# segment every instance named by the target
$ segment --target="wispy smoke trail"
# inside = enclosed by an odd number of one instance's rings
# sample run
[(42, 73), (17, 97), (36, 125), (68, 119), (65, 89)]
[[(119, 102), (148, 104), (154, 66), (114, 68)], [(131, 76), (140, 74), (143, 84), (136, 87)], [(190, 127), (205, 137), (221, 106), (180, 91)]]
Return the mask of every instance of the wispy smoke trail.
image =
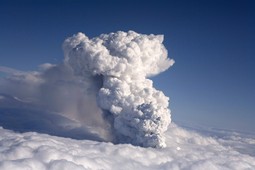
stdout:
[[(19, 109), (20, 114), (18, 113), (12, 113), (14, 120), (20, 121), (19, 115), (30, 112), (34, 113), (33, 116), (38, 118), (53, 115), (49, 120), (51, 121), (55, 120), (54, 115), (57, 114), (63, 116), (69, 119), (70, 123), (60, 122), (62, 121), (55, 122), (56, 126), (63, 128), (62, 132), (66, 132), (65, 136), (75, 136), (72, 134), (67, 134), (71, 131), (79, 131), (78, 133), (85, 136), (79, 138), (88, 138), (89, 133), (83, 133), (84, 129), (89, 128), (94, 130), (90, 133), (95, 133), (104, 141), (112, 141), (109, 122), (105, 121), (102, 116), (102, 110), (97, 106), (96, 97), (96, 93), (100, 88), (96, 86), (101, 84), (96, 81), (96, 77), (90, 79), (85, 77), (81, 78), (74, 76), (72, 70), (64, 64), (55, 65), (49, 64), (44, 64), (40, 66), (40, 71), (24, 72), (5, 67), (0, 67), (0, 71), (8, 74), (0, 80), (0, 96), (5, 96), (5, 94), (12, 96), (17, 100), (10, 100), (5, 97), (0, 101), (0, 111), (2, 111), (6, 108), (10, 108)], [(48, 127), (43, 127), (46, 132), (50, 132), (55, 130)], [(32, 123), (37, 127), (42, 127), (38, 121)], [(31, 118), (24, 117), (22, 122), (28, 122), (25, 120), (31, 120)], [(21, 127), (29, 130), (28, 125), (24, 124), (25, 127)], [(46, 120), (41, 120), (41, 123), (48, 121), (48, 117)], [(73, 120), (77, 124), (70, 124)], [(36, 127), (30, 130), (37, 130)], [(4, 123), (0, 121), (0, 125)]]
[(97, 95), (97, 103), (104, 111), (105, 116), (112, 124), (112, 128), (114, 132), (116, 142), (126, 142), (145, 147), (165, 147), (164, 133), (171, 121), (170, 112), (168, 105), (168, 98), (162, 92), (157, 90), (153, 87), (153, 83), (148, 77), (159, 74), (167, 69), (174, 64), (174, 61), (167, 58), (167, 51), (162, 43), (163, 39), (163, 35), (149, 35), (139, 34), (133, 31), (125, 32), (120, 31), (115, 33), (103, 34), (98, 37), (90, 39), (81, 32), (65, 40), (63, 47), (65, 55), (65, 64), (69, 65), (73, 70), (75, 75), (96, 80), (100, 85)]

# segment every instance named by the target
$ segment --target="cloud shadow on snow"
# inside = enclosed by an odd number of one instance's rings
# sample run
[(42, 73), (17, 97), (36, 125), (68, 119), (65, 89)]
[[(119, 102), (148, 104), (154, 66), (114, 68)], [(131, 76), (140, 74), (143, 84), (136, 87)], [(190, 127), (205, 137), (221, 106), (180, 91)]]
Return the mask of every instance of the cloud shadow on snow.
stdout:
[[(37, 109), (29, 108), (23, 103), (15, 99), (14, 97), (2, 94), (1, 95), (2, 99), (0, 101), (0, 124), (3, 128), (23, 133), (24, 132), (34, 132), (43, 133), (51, 135), (76, 139), (84, 139), (98, 141), (105, 141), (98, 134), (94, 133), (92, 128), (79, 125), (76, 121), (70, 119), (57, 113)], [(14, 107), (9, 107), (11, 102)], [(4, 100), (3, 98), (4, 95)]]

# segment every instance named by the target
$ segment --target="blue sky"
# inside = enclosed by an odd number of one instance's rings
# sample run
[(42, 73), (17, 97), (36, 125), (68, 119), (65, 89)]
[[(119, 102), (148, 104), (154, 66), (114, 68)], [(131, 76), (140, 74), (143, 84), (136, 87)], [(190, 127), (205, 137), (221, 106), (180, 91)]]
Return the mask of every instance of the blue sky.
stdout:
[(173, 121), (187, 121), (222, 128), (251, 132), (255, 130), (255, 75), (255, 1), (250, 0), (202, 1), (162, 1), (158, 0), (150, 1), (86, 1), (79, 0), (69, 1), (26, 1), (0, 1), (0, 65), (22, 70), (35, 70), (41, 63), (59, 63), (64, 59), (61, 46), (65, 38), (78, 32), (82, 32), (91, 37), (104, 33), (114, 32), (120, 30), (126, 31), (131, 30), (146, 34), (165, 34), (165, 39), (164, 43), (169, 53), (169, 57), (175, 59), (175, 65), (167, 71), (158, 76), (153, 78), (155, 86), (171, 98), (170, 105)]

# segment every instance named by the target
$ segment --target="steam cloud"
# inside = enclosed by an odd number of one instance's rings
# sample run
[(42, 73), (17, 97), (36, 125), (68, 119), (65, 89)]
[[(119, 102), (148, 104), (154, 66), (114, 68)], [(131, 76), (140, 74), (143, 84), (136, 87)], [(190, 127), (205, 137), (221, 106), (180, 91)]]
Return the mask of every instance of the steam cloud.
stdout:
[(153, 82), (148, 78), (166, 70), (173, 65), (174, 61), (167, 58), (167, 51), (162, 43), (163, 39), (163, 35), (149, 35), (139, 34), (133, 31), (125, 32), (120, 31), (115, 33), (103, 34), (98, 37), (90, 39), (82, 33), (78, 34), (66, 39), (63, 46), (65, 57), (65, 64), (71, 67), (75, 74), (86, 79), (95, 80), (100, 88), (97, 93), (97, 102), (99, 106), (103, 111), (104, 117), (112, 124), (112, 128), (115, 138), (115, 142), (128, 143), (145, 147), (165, 147), (165, 142), (164, 133), (171, 121), (170, 112), (168, 108), (168, 102), (169, 98), (165, 96), (162, 92), (153, 88)]

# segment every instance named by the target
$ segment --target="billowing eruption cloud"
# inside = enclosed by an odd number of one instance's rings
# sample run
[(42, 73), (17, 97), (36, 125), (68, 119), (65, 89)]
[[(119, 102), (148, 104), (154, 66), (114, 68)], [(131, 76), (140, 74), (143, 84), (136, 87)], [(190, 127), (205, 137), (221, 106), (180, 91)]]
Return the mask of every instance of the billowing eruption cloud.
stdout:
[(125, 32), (120, 31), (115, 33), (103, 34), (98, 37), (90, 39), (81, 32), (65, 40), (63, 47), (65, 55), (65, 64), (69, 65), (73, 70), (75, 75), (87, 78), (93, 78), (98, 81), (100, 87), (97, 93), (97, 102), (100, 108), (103, 109), (105, 118), (112, 123), (112, 128), (115, 138), (115, 142), (124, 143), (130, 143), (145, 147), (165, 147), (164, 133), (171, 121), (168, 98), (160, 91), (156, 90), (153, 86), (153, 82), (148, 78), (166, 70), (175, 62), (167, 58), (167, 51), (162, 43), (163, 39), (163, 35), (149, 35), (139, 34), (133, 31)]

